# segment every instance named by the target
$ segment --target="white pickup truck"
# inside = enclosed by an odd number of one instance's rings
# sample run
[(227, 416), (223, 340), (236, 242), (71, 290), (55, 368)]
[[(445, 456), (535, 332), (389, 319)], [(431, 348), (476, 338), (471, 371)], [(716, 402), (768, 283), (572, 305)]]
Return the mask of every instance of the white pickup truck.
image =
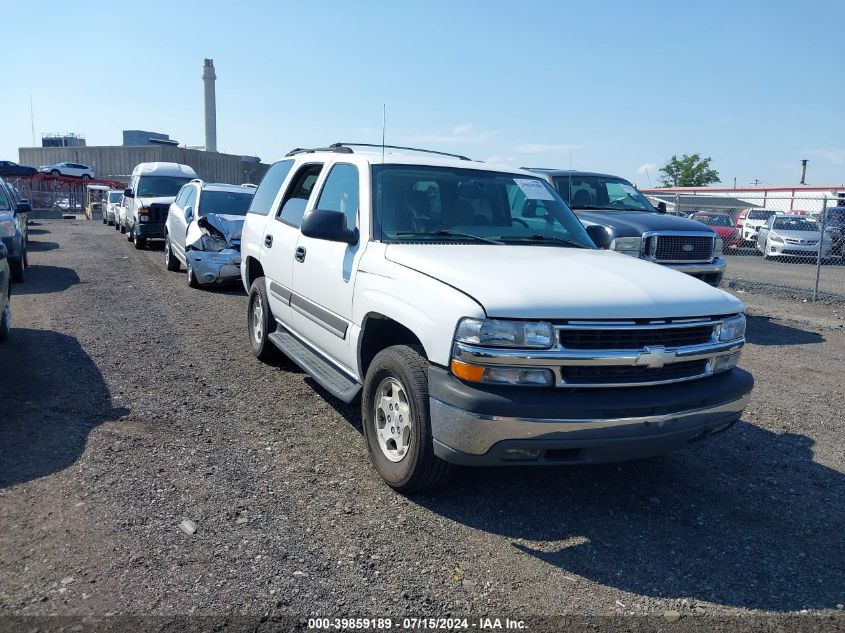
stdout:
[(333, 395), (349, 403), (360, 395), (364, 434), (374, 467), (388, 484), (399, 490), (421, 490), (445, 483), (454, 465), (578, 464), (640, 458), (669, 452), (729, 428), (739, 419), (754, 384), (750, 374), (736, 367), (745, 338), (744, 304), (732, 296), (678, 271), (602, 249), (610, 240), (603, 226), (584, 227), (549, 184), (529, 172), (416, 150), (337, 144), (317, 150), (295, 150), (270, 168), (256, 192), (243, 227), (241, 273), (248, 296), (248, 333), (255, 356), (268, 362), (280, 350)]

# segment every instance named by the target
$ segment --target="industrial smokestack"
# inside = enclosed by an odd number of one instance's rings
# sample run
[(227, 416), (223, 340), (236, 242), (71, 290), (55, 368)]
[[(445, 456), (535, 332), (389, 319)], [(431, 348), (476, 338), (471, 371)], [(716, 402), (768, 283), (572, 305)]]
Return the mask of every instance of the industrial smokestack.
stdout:
[(206, 151), (213, 152), (217, 152), (216, 129), (216, 107), (215, 84), (216, 77), (214, 65), (212, 59), (205, 59), (203, 69), (204, 95), (205, 119), (205, 139)]
[(801, 162), (802, 166), (801, 171), (801, 175), (800, 184), (804, 185), (806, 184), (805, 179), (808, 160), (804, 158)]

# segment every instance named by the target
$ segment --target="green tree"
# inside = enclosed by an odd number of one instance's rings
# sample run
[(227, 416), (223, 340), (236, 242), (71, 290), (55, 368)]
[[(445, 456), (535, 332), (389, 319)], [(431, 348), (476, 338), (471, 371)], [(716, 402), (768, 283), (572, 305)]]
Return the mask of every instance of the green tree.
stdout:
[(691, 187), (704, 186), (720, 181), (719, 173), (710, 167), (711, 157), (701, 158), (700, 154), (696, 153), (691, 155), (684, 154), (680, 159), (675, 155), (660, 169), (662, 186), (667, 187)]

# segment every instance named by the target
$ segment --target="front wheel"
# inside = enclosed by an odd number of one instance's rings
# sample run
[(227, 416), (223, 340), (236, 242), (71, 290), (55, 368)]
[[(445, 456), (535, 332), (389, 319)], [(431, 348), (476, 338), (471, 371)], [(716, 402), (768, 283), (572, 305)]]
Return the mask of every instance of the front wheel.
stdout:
[(425, 491), (444, 485), (453, 473), (455, 467), (435, 456), (431, 429), (427, 375), (427, 362), (419, 348), (401, 345), (387, 348), (376, 355), (367, 371), (361, 400), (363, 429), (372, 463), (383, 480), (393, 488), (405, 492)]
[(25, 281), (27, 263), (26, 258), (26, 254), (25, 250), (21, 257), (18, 261), (9, 262), (10, 270), (10, 278), (12, 282), (21, 283)]
[(5, 305), (0, 313), (0, 341), (5, 341), (9, 339), (12, 325), (12, 320), (11, 305), (7, 298)]
[(164, 252), (166, 269), (169, 271), (176, 272), (180, 270), (180, 262), (174, 255), (173, 256), (169, 234), (165, 236), (165, 241)]
[(253, 353), (262, 362), (269, 363), (277, 359), (279, 355), (279, 350), (269, 339), (269, 335), (276, 330), (276, 323), (269, 306), (264, 277), (258, 277), (252, 284), (249, 292), (248, 315), (248, 332)]
[(91, 179), (91, 176), (88, 174), (83, 174), (82, 177), (82, 179)]
[(187, 256), (186, 258), (187, 278), (187, 285), (191, 288), (199, 288), (200, 285), (193, 270), (190, 260)]

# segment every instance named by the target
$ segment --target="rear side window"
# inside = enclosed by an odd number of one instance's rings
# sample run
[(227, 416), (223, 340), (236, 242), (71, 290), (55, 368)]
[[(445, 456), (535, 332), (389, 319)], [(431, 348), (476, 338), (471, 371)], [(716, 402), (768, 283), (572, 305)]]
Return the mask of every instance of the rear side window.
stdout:
[(349, 164), (336, 164), (331, 170), (323, 187), (316, 207), (324, 210), (341, 211), (345, 214), (346, 228), (351, 229), (355, 227), (357, 222), (357, 214), (359, 203), (359, 177), (357, 168)]
[(252, 199), (248, 212), (263, 215), (269, 214), (276, 196), (284, 181), (291, 169), (293, 164), (293, 160), (287, 160), (274, 163), (263, 177)]
[(310, 196), (322, 170), (323, 164), (310, 164), (304, 166), (298, 171), (283, 198), (278, 218), (283, 222), (297, 228), (300, 226)]

